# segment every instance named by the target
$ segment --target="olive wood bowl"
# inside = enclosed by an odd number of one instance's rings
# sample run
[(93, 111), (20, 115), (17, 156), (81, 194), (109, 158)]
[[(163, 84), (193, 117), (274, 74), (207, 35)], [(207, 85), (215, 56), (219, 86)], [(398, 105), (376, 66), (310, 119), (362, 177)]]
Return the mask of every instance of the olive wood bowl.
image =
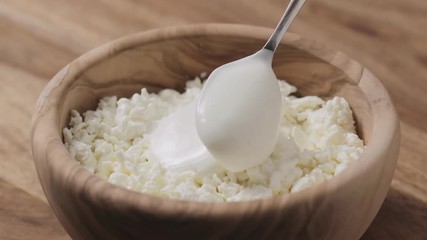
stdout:
[(272, 29), (241, 25), (209, 24), (152, 30), (125, 37), (105, 44), (79, 57), (56, 74), (43, 91), (37, 103), (32, 123), (32, 146), (35, 163), (42, 187), (54, 212), (69, 235), (75, 239), (354, 239), (360, 238), (377, 213), (389, 189), (398, 156), (400, 136), (399, 121), (389, 96), (382, 84), (368, 69), (344, 54), (291, 33), (287, 33), (278, 49), (273, 62), (274, 71), (279, 79), (284, 79), (299, 88), (297, 95), (317, 95), (326, 99), (336, 96), (342, 96), (349, 102), (354, 113), (358, 133), (364, 140), (366, 148), (359, 160), (341, 173), (326, 182), (300, 192), (261, 200), (227, 203), (198, 202), (168, 199), (132, 191), (113, 185), (90, 173), (71, 157), (63, 143), (62, 130), (70, 120), (70, 110), (75, 109), (81, 112), (96, 108), (99, 99), (106, 96), (128, 97), (145, 87), (152, 93), (164, 88), (184, 89), (185, 81), (199, 75), (204, 72), (208, 73), (220, 65), (253, 53), (262, 47), (271, 33)]

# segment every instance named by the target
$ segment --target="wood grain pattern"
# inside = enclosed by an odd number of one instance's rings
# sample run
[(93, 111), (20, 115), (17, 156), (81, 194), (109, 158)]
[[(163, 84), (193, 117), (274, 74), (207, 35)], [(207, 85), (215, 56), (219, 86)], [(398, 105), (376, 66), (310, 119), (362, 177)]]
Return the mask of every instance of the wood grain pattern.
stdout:
[(142, 86), (180, 89), (186, 81), (203, 72), (210, 72), (218, 66), (249, 54), (260, 48), (270, 33), (270, 29), (235, 25), (221, 25), (215, 24), (150, 31), (120, 39), (102, 46), (80, 57), (61, 70), (43, 91), (37, 104), (32, 126), (32, 143), (35, 162), (44, 191), (54, 211), (68, 233), (75, 239), (138, 239), (142, 237), (161, 239), (219, 239), (246, 239), (251, 238), (284, 239), (358, 239), (365, 231), (380, 208), (390, 185), (397, 159), (400, 139), (398, 119), (390, 99), (386, 91), (370, 71), (345, 55), (293, 34), (286, 36), (275, 61), (274, 69), (278, 78), (283, 78), (299, 88), (301, 94), (312, 94), (326, 97), (344, 96), (352, 106), (367, 147), (361, 157), (361, 161), (327, 182), (301, 192), (268, 199), (235, 203), (213, 203), (181, 201), (156, 197), (123, 189), (92, 175), (71, 158), (62, 142), (62, 130), (68, 123), (70, 110), (75, 109), (82, 111), (94, 108), (100, 98), (111, 95), (128, 96), (140, 90)]
[[(0, 216), (14, 216), (0, 221), (0, 239), (46, 239), (28, 230), (34, 222), (28, 221), (26, 225), (14, 224), (25, 216), (19, 213), (24, 206), (48, 206), (38, 181), (32, 161), (29, 143), (29, 126), (30, 118), (37, 97), (48, 80), (62, 67), (84, 52), (105, 42), (127, 34), (158, 27), (211, 22), (240, 23), (273, 27), (281, 15), (286, 2), (270, 0), (264, 1), (197, 1), (193, 0), (171, 1), (156, 1), (152, 0), (138, 1), (123, 0), (117, 1), (95, 0), (91, 1), (39, 0), (35, 1), (15, 0), (0, 0), (0, 70), (1, 74), (0, 95), (0, 109), (7, 113), (0, 118), (0, 175), (7, 184), (0, 187)], [(427, 239), (427, 208), (427, 149), (425, 143), (427, 139), (426, 109), (427, 44), (427, 18), (427, 2), (423, 0), (363, 0), (353, 1), (331, 0), (307, 1), (299, 16), (291, 27), (291, 31), (327, 44), (348, 54), (369, 68), (379, 77), (390, 93), (401, 119), (402, 138), (398, 164), (392, 183), (392, 188), (379, 213), (362, 239)], [(24, 214), (34, 221), (38, 211), (46, 216), (51, 216), (49, 207), (35, 207)], [(59, 234), (62, 228), (56, 221), (36, 225), (42, 231), (47, 232), (54, 227)], [(29, 193), (28, 197), (17, 196), (20, 200), (2, 197), (11, 194), (17, 189)], [(67, 238), (63, 231), (61, 235), (52, 235), (53, 240)], [(41, 205), (33, 205), (41, 199)], [(25, 89), (25, 93), (17, 94)]]
[(32, 195), (1, 179), (0, 180), (0, 186), (3, 192), (8, 194), (0, 194), (0, 202), (13, 202), (13, 205), (0, 205), (0, 221), (2, 224), (1, 233), (2, 239), (45, 239), (47, 235), (52, 239), (68, 239), (61, 228), (58, 228), (58, 222), (54, 215), (50, 210), (45, 201), (37, 199)]

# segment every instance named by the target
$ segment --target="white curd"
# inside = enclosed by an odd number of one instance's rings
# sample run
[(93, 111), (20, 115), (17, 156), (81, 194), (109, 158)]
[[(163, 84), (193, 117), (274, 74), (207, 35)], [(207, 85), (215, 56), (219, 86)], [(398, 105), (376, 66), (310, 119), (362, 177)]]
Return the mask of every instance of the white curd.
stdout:
[[(200, 94), (202, 85), (199, 79), (187, 83), (186, 91), (181, 94), (174, 90), (167, 89), (155, 94), (149, 94), (145, 89), (129, 98), (108, 97), (101, 99), (97, 109), (81, 114), (72, 110), (70, 127), (63, 130), (64, 142), (71, 155), (87, 169), (98, 176), (125, 188), (165, 197), (201, 201), (236, 201), (258, 199), (296, 192), (324, 181), (336, 175), (358, 159), (364, 148), (362, 140), (356, 135), (351, 109), (345, 99), (338, 97), (326, 101), (314, 96), (298, 98), (291, 95), (297, 89), (284, 81), (279, 81), (282, 98), (280, 124), (277, 143), (271, 155), (260, 164), (236, 173), (219, 168), (208, 174), (200, 174), (200, 168), (178, 170), (162, 163), (162, 159), (156, 159), (151, 152), (154, 147), (152, 136), (161, 124), (161, 120), (183, 107), (194, 102)], [(181, 143), (191, 149), (193, 142), (189, 140)], [(198, 145), (199, 151), (203, 146)]]

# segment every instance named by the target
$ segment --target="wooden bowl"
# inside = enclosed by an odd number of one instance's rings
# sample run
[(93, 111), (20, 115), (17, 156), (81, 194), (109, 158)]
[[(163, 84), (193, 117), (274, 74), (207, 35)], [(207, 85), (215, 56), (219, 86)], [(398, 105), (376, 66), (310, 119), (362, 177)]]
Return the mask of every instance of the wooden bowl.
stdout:
[(167, 88), (183, 89), (185, 81), (193, 78), (203, 72), (209, 72), (220, 65), (253, 53), (262, 47), (272, 30), (264, 28), (238, 25), (225, 25), (211, 24), (153, 30), (129, 36), (106, 44), (83, 55), (62, 69), (50, 82), (40, 96), (32, 122), (32, 145), (34, 158), (40, 180), (47, 198), (54, 212), (70, 236), (76, 239), (359, 239), (378, 211), (388, 191), (397, 159), (399, 146), (399, 122), (391, 101), (385, 89), (370, 71), (346, 55), (296, 35), (288, 33), (279, 47), (274, 60), (274, 69), (279, 79), (285, 79), (297, 87), (300, 95), (317, 95), (322, 97), (343, 96), (348, 100), (355, 114), (358, 132), (367, 146), (360, 160), (344, 171), (326, 182), (300, 192), (268, 199), (233, 203), (210, 203), (166, 199), (132, 191), (113, 185), (91, 174), (70, 156), (63, 144), (62, 131), (69, 121), (71, 108), (83, 111), (95, 108), (100, 97), (114, 95), (127, 97), (145, 87), (152, 91)]

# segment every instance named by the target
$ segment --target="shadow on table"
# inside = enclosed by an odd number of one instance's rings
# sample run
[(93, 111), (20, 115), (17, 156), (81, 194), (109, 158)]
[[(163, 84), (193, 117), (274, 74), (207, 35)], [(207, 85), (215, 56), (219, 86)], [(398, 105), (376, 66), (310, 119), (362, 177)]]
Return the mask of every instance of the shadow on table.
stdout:
[(364, 240), (374, 240), (378, 239), (397, 240), (403, 239), (418, 240), (427, 240), (427, 203), (419, 200), (413, 197), (392, 188), (389, 192), (380, 210), (370, 226), (361, 239)]

